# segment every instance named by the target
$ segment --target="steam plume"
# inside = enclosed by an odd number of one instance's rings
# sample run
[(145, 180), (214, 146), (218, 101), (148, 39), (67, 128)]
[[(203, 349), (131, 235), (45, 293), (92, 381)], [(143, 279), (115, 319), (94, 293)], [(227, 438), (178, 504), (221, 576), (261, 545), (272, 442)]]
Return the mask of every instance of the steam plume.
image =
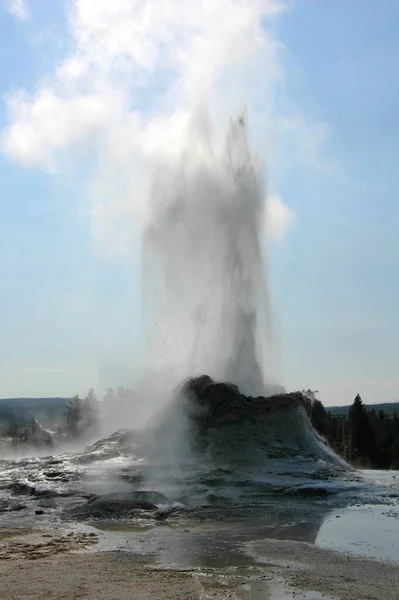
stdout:
[[(276, 0), (200, 0), (194, 3), (183, 0), (121, 0), (105, 1), (73, 0), (64, 4), (70, 38), (69, 50), (52, 71), (38, 81), (34, 91), (20, 90), (8, 97), (9, 123), (2, 136), (4, 154), (23, 165), (56, 172), (79, 173), (88, 205), (95, 249), (114, 258), (132, 251), (138, 223), (143, 234), (145, 290), (150, 362), (155, 369), (173, 370), (177, 377), (206, 371), (215, 377), (237, 381), (248, 393), (259, 393), (274, 375), (270, 334), (263, 233), (280, 238), (293, 221), (292, 212), (273, 194), (266, 205), (262, 166), (251, 159), (248, 137), (251, 143), (267, 136), (264, 124), (271, 112), (274, 84), (282, 75), (279, 46), (268, 25), (284, 7)], [(245, 99), (253, 131), (249, 137), (245, 118), (227, 125)], [(27, 2), (33, 28), (36, 16)]]
[(187, 376), (208, 373), (217, 379), (233, 381), (247, 394), (259, 395), (265, 393), (265, 382), (274, 379), (269, 319), (266, 267), (264, 256), (263, 228), (265, 191), (263, 182), (248, 148), (245, 118), (241, 116), (231, 123), (226, 138), (220, 139), (209, 123), (204, 128), (204, 116), (200, 115), (193, 121), (180, 164), (174, 169), (159, 165), (154, 177), (152, 200), (152, 217), (144, 236), (145, 245), (146, 305), (149, 309), (149, 336), (151, 363), (157, 371), (174, 373), (178, 381)]

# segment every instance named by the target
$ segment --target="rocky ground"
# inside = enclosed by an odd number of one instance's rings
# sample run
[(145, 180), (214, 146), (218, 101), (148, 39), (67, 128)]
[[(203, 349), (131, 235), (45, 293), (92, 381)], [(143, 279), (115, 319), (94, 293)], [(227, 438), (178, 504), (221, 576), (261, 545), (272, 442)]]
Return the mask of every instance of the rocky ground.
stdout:
[(69, 552), (93, 541), (80, 538), (69, 539), (46, 539), (41, 543), (35, 543), (13, 542), (8, 549), (3, 549), (0, 559), (1, 587), (1, 597), (8, 600), (162, 600), (173, 598), (175, 600), (197, 600), (200, 596), (200, 586), (189, 574), (164, 571), (155, 571), (141, 566), (139, 557), (123, 556), (105, 553), (97, 554), (73, 554)]

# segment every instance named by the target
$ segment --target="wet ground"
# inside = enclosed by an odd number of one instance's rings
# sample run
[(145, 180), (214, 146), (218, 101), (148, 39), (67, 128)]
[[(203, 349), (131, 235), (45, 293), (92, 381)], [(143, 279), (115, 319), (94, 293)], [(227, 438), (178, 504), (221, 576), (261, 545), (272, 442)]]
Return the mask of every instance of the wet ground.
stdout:
[[(343, 472), (339, 474), (329, 471), (329, 465), (314, 457), (291, 454), (269, 459), (266, 476), (262, 471), (204, 466), (201, 471), (164, 477), (173, 484), (166, 488), (155, 488), (155, 483), (164, 481), (159, 477), (152, 478), (148, 463), (137, 453), (130, 433), (121, 433), (96, 444), (79, 453), (65, 452), (55, 457), (23, 457), (0, 461), (0, 526), (4, 532), (11, 528), (51, 530), (54, 539), (27, 550), (32, 553), (52, 552), (70, 546), (69, 533), (76, 547), (90, 553), (99, 551), (141, 557), (155, 568), (180, 570), (193, 572), (205, 589), (204, 598), (212, 596), (234, 588), (237, 597), (243, 600), (288, 599), (302, 597), (311, 600), (329, 599), (316, 591), (294, 596), (277, 580), (270, 557), (265, 561), (259, 541), (266, 540), (304, 542), (314, 547), (339, 551), (386, 561), (399, 562), (399, 472), (385, 471)], [(82, 544), (90, 535), (98, 543)], [(23, 544), (14, 548), (14, 552), (24, 552)], [(138, 507), (136, 500), (144, 503)], [(154, 487), (147, 487), (152, 480)], [(191, 492), (184, 497), (184, 490)]]
[(92, 553), (110, 553), (119, 557), (131, 556), (134, 565), (139, 557), (155, 569), (191, 572), (204, 589), (203, 600), (215, 598), (237, 598), (241, 600), (296, 600), (300, 598), (311, 600), (334, 600), (338, 597), (317, 591), (297, 592), (288, 588), (284, 577), (276, 576), (276, 566), (281, 566), (281, 556), (265, 556), (259, 542), (266, 540), (306, 542), (314, 547), (327, 548), (399, 563), (399, 499), (390, 493), (395, 490), (397, 474), (374, 472), (374, 476), (390, 487), (368, 488), (370, 493), (361, 495), (362, 500), (368, 499), (368, 503), (358, 502), (355, 496), (342, 498), (337, 502), (337, 497), (309, 497), (285, 497), (270, 499), (259, 506), (245, 507), (201, 507), (172, 515), (169, 521), (159, 522), (140, 515), (129, 521), (90, 521), (80, 524), (55, 518), (48, 520), (46, 512), (41, 515), (23, 515), (24, 511), (8, 513), (3, 525), (20, 527), (24, 522), (35, 528), (49, 528), (48, 538), (27, 548), (26, 537), (11, 548), (12, 554), (31, 558), (68, 550)]

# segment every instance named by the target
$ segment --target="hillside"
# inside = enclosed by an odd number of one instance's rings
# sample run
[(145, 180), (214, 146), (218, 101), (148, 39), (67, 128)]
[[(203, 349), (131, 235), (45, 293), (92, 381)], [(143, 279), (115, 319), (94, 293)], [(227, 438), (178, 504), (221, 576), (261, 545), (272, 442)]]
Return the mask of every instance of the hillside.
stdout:
[(66, 405), (70, 398), (13, 398), (11, 399), (0, 399), (0, 427), (3, 428), (13, 425), (22, 426), (26, 425), (34, 418), (38, 419), (43, 425), (47, 426), (59, 422), (65, 410)]
[[(399, 402), (389, 402), (391, 403), (371, 404), (366, 404), (366, 408), (369, 412), (374, 409), (377, 413), (382, 410), (386, 416), (390, 417), (394, 416), (395, 411), (399, 417)], [(345, 406), (325, 407), (327, 411), (331, 413), (334, 416), (347, 415), (350, 407), (350, 404)]]

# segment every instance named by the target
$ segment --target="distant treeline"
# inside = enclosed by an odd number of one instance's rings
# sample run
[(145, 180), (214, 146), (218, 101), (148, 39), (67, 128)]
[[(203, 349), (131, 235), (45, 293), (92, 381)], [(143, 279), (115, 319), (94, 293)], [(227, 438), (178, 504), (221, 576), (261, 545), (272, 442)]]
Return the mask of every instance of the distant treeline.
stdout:
[(399, 403), (386, 404), (367, 407), (361, 399), (360, 395), (356, 396), (352, 405), (348, 407), (336, 407), (327, 410), (309, 389), (306, 393), (312, 400), (312, 408), (311, 419), (315, 428), (328, 442), (332, 448), (348, 462), (358, 467), (385, 469), (399, 469), (399, 409)]
[(71, 398), (47, 397), (49, 398), (22, 398), (0, 399), (0, 428), (8, 427), (15, 425), (19, 427), (28, 426), (34, 418), (39, 419), (46, 426), (52, 426), (59, 423), (65, 410), (66, 406)]
[(92, 388), (85, 397), (80, 399), (77, 395), (70, 399), (64, 398), (24, 399), (0, 400), (0, 437), (4, 443), (18, 446), (27, 444), (37, 447), (54, 446), (58, 444), (79, 439), (86, 439), (96, 434), (99, 430), (100, 414), (100, 405)]
[[(391, 403), (371, 404), (365, 404), (367, 411), (375, 410), (376, 412), (383, 411), (387, 417), (392, 417), (395, 413), (399, 414), (399, 402), (389, 402)], [(348, 415), (351, 405), (347, 405), (345, 406), (338, 406), (328, 407), (327, 409), (333, 416)]]

